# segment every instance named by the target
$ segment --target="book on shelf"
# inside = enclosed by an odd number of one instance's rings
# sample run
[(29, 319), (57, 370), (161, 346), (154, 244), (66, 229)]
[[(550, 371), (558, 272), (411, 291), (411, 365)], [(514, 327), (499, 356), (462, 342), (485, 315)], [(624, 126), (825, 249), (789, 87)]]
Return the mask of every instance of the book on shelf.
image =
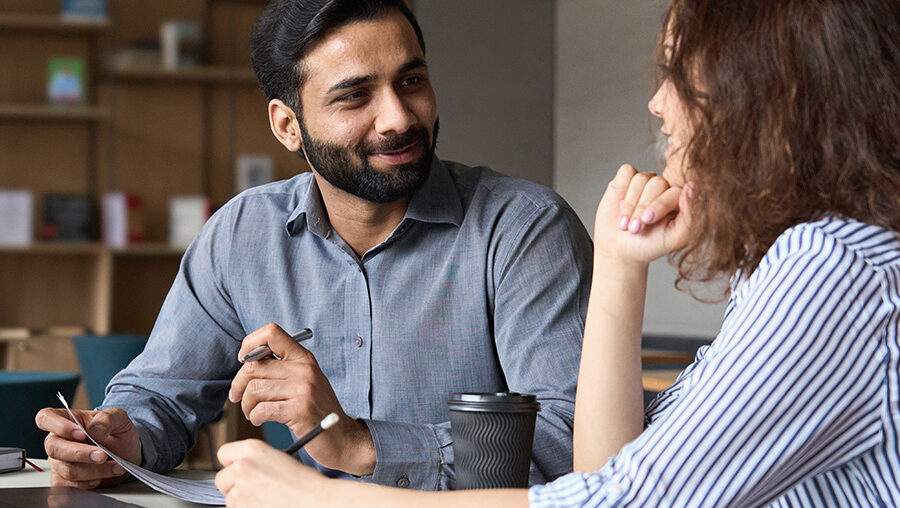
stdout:
[(167, 69), (175, 69), (200, 66), (202, 31), (199, 24), (193, 21), (178, 19), (165, 20), (160, 26), (159, 33), (163, 67)]
[(274, 162), (271, 156), (263, 154), (243, 154), (236, 157), (235, 172), (236, 193), (273, 181), (274, 177)]
[(73, 195), (49, 194), (44, 197), (44, 221), (42, 230), (44, 240), (53, 241), (82, 242), (89, 242), (96, 239), (95, 226), (95, 214), (94, 201), (90, 195)]
[(33, 195), (30, 191), (24, 190), (0, 189), (0, 229), (0, 245), (7, 246), (29, 246), (32, 242), (33, 220)]
[(55, 325), (50, 327), (45, 331), (48, 335), (65, 337), (70, 336), (81, 335), (89, 333), (89, 329), (87, 327), (78, 325)]
[(29, 328), (21, 327), (0, 327), (0, 339), (5, 340), (21, 340), (30, 338), (32, 336), (32, 332)]
[(21, 448), (7, 447), (0, 447), (0, 473), (22, 470), (25, 464), (25, 450)]
[(160, 44), (158, 40), (135, 40), (126, 48), (114, 52), (110, 56), (107, 62), (110, 69), (114, 71), (126, 71), (133, 68), (159, 68), (162, 64)]
[(103, 243), (111, 247), (122, 248), (143, 242), (144, 238), (144, 224), (142, 200), (137, 195), (120, 191), (104, 194), (102, 205), (102, 235)]
[(211, 203), (208, 197), (203, 195), (183, 195), (181, 196), (173, 196), (170, 200), (170, 220), (169, 224), (170, 234), (169, 242), (171, 246), (178, 248), (187, 248), (202, 228), (211, 215)]
[(67, 21), (103, 21), (107, 19), (106, 0), (61, 0), (61, 6), (60, 13), (62, 18)]
[(48, 59), (47, 98), (49, 103), (57, 105), (82, 105), (85, 101), (85, 72), (86, 64), (84, 59), (79, 57), (55, 56)]

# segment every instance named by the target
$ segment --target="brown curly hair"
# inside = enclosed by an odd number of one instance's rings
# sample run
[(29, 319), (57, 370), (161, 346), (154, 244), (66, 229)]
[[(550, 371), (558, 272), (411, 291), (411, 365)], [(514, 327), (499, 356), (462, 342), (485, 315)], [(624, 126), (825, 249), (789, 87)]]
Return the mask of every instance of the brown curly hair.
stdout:
[(658, 50), (661, 80), (670, 79), (692, 125), (693, 135), (685, 149), (686, 177), (696, 185), (694, 241), (671, 259), (679, 271), (679, 286), (685, 281), (709, 281), (721, 275), (751, 274), (778, 236), (790, 226), (836, 214), (900, 231), (900, 0), (673, 0), (665, 20), (661, 41), (671, 40), (670, 57), (665, 59), (662, 42)]

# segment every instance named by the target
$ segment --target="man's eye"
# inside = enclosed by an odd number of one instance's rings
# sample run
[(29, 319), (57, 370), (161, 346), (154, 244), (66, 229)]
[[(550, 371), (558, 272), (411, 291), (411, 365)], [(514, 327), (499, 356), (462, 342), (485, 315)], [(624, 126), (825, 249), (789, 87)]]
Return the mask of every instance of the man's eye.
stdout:
[(360, 100), (364, 98), (366, 94), (362, 91), (356, 91), (342, 96), (337, 99), (337, 102), (352, 102)]
[(425, 80), (420, 76), (412, 76), (405, 79), (401, 82), (401, 86), (409, 86), (417, 84)]

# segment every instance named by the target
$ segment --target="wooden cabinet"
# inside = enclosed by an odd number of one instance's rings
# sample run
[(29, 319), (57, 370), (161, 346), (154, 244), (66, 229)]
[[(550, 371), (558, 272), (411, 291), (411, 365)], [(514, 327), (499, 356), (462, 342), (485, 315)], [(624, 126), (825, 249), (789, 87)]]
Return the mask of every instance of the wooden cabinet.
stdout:
[[(92, 195), (99, 215), (101, 198), (108, 191), (122, 191), (141, 196), (147, 242), (119, 250), (94, 242), (80, 244), (39, 242), (27, 247), (0, 247), (0, 328), (27, 328), (35, 332), (28, 340), (0, 340), (0, 363), (5, 370), (79, 370), (69, 336), (47, 333), (52, 327), (80, 327), (98, 333), (149, 333), (177, 270), (183, 250), (167, 246), (170, 197), (203, 193), (218, 207), (235, 194), (234, 164), (238, 154), (268, 154), (274, 159), (275, 179), (284, 179), (308, 168), (296, 154), (289, 153), (270, 135), (265, 100), (250, 66), (248, 42), (252, 24), (265, 6), (266, 0), (107, 0), (108, 20), (99, 22), (66, 22), (59, 17), (60, 0), (0, 0), (0, 189), (28, 189), (34, 195), (34, 238), (39, 239), (43, 198), (47, 193)], [(156, 66), (110, 66), (110, 57), (138, 40), (157, 39), (162, 21), (180, 18), (198, 23), (204, 32), (202, 66), (168, 71)], [(69, 55), (85, 59), (87, 102), (70, 108), (48, 105), (46, 98), (48, 58)], [(228, 439), (259, 434), (245, 424), (238, 408), (231, 407), (222, 421), (214, 427), (214, 446)], [(193, 466), (204, 463), (208, 450), (192, 454)], [(87, 408), (83, 387), (73, 405)]]
[[(274, 157), (276, 179), (288, 178), (307, 168), (300, 158), (284, 150), (269, 132), (265, 96), (260, 92), (250, 65), (248, 42), (252, 24), (267, 2), (258, 0), (107, 0), (108, 20), (88, 23), (63, 21), (59, 16), (60, 0), (0, 0), (0, 188), (29, 189), (35, 197), (34, 238), (39, 238), (43, 198), (47, 193), (93, 195), (98, 214), (103, 193), (121, 190), (141, 197), (147, 243), (123, 249), (112, 249), (100, 244), (37, 243), (27, 248), (0, 247), (0, 328), (24, 327), (41, 331), (57, 325), (77, 325), (98, 333), (117, 332), (148, 333), (177, 270), (182, 250), (168, 247), (169, 200), (176, 195), (204, 194), (219, 206), (235, 194), (234, 164), (238, 154), (264, 153)], [(111, 66), (111, 56), (139, 40), (158, 39), (159, 25), (170, 18), (198, 22), (204, 34), (201, 66), (169, 71), (157, 66)], [(74, 56), (86, 60), (87, 104), (71, 107), (50, 106), (45, 99), (48, 59), (54, 56)]]

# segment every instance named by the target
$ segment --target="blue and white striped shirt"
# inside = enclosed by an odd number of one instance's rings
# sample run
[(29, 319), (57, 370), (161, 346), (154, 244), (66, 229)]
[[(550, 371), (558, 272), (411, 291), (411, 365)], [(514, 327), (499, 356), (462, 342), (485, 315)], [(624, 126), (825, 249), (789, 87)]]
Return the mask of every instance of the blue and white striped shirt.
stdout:
[(646, 430), (594, 474), (571, 473), (548, 485), (533, 487), (529, 494), (532, 507), (678, 506), (875, 507), (900, 506), (900, 337), (900, 240), (895, 232), (851, 220), (830, 218), (818, 222), (801, 224), (782, 233), (750, 278), (735, 281), (720, 334), (710, 346), (702, 349), (672, 387), (662, 392), (648, 409)]

